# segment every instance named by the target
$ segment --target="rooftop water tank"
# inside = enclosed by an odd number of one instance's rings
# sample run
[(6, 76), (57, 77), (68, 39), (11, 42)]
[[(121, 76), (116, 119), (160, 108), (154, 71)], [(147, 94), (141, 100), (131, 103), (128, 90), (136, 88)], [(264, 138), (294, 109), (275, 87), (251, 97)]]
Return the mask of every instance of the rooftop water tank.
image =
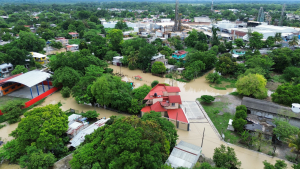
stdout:
[(300, 113), (300, 104), (296, 103), (293, 103), (292, 106), (292, 108), (291, 108), (294, 113)]

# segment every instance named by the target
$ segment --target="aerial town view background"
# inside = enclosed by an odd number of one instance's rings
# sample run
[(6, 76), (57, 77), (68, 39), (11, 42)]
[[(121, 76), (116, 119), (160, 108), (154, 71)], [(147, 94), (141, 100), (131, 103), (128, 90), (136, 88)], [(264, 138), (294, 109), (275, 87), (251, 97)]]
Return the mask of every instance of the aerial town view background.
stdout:
[(130, 168), (169, 169), (177, 168), (208, 169), (300, 169), (299, 159), (300, 147), (300, 5), (299, 1), (279, 2), (267, 1), (263, 2), (251, 1), (157, 1), (122, 1), (114, 2), (95, 0), (86, 1), (54, 0), (49, 1), (41, 0), (1, 0), (0, 5), (0, 169), (70, 169)]

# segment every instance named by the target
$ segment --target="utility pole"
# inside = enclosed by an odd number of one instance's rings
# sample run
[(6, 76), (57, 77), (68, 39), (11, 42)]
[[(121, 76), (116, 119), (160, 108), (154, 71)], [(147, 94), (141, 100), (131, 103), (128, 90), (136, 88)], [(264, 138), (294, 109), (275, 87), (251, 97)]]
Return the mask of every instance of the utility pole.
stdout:
[(201, 147), (202, 149), (204, 137), (205, 129), (206, 128), (204, 128), (202, 140)]
[(121, 69), (122, 63), (120, 63), (120, 77), (121, 75)]
[(176, 0), (175, 13), (175, 20), (174, 24), (173, 31), (177, 31), (178, 29), (178, 0)]

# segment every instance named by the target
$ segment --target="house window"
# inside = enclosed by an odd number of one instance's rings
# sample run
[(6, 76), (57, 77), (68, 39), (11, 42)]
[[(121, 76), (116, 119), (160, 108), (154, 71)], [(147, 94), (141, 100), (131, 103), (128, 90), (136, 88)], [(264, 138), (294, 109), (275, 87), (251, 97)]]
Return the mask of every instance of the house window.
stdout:
[(175, 106), (175, 103), (172, 103), (172, 106)]

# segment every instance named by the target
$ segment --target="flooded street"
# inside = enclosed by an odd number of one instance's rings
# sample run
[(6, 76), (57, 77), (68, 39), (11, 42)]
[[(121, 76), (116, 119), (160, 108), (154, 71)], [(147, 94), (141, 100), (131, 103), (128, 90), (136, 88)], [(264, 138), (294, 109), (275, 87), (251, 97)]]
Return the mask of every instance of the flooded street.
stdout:
[[(178, 130), (179, 140), (178, 138), (178, 143), (182, 140), (195, 145), (200, 146), (202, 142), (202, 138), (204, 127), (205, 131), (202, 154), (203, 153), (206, 157), (213, 158), (214, 149), (222, 144), (234, 148), (238, 159), (242, 162), (241, 168), (246, 169), (264, 169), (263, 161), (266, 160), (274, 165), (278, 158), (269, 156), (258, 152), (239, 147), (234, 145), (230, 145), (225, 142), (223, 142), (215, 132), (210, 124), (206, 118), (203, 118), (190, 124), (190, 131)], [(209, 86), (209, 83), (205, 79), (205, 75), (193, 81), (188, 83), (180, 82), (174, 80), (173, 85), (180, 87), (181, 91), (180, 94), (183, 101), (193, 101), (202, 95), (224, 95), (229, 93), (235, 91), (235, 89), (217, 90)], [(113, 115), (123, 115), (116, 112), (111, 111), (100, 108), (93, 107), (88, 105), (77, 104), (74, 98), (71, 97), (66, 99), (61, 96), (60, 92), (56, 92), (50, 96), (48, 96), (44, 102), (39, 106), (44, 106), (50, 104), (56, 104), (60, 101), (62, 105), (61, 108), (64, 112), (69, 109), (75, 109), (77, 113), (84, 112), (91, 110), (95, 110), (100, 113), (99, 118), (105, 117), (107, 118)], [(134, 82), (135, 86), (138, 87), (144, 84), (151, 85), (152, 80), (157, 80), (161, 83), (167, 83), (172, 85), (172, 81), (171, 79), (153, 76), (149, 73), (143, 73), (139, 70), (130, 70), (127, 68), (122, 68), (121, 73), (127, 76), (121, 78), (126, 81)], [(0, 129), (0, 136), (5, 142), (13, 139), (7, 135), (17, 127), (17, 122), (16, 124), (10, 125)], [(9, 165), (5, 163), (0, 166), (0, 169), (18, 169), (21, 167), (17, 165)], [(110, 65), (109, 67), (114, 69), (114, 73), (120, 73), (120, 67)], [(135, 75), (140, 75), (143, 79), (142, 81), (133, 79)], [(289, 168), (291, 168), (291, 163), (287, 162)]]
[[(174, 80), (173, 81), (173, 86), (177, 86), (180, 87), (181, 92), (180, 93), (182, 100), (187, 101), (195, 101), (195, 99), (201, 97), (201, 95), (223, 95), (228, 94), (236, 90), (231, 88), (230, 88), (226, 90), (217, 90), (209, 86), (209, 83), (206, 81), (205, 76), (207, 75), (203, 75), (203, 76), (196, 79), (195, 81), (193, 80), (187, 83)], [(136, 88), (144, 84), (151, 86), (152, 81), (157, 80), (161, 83), (167, 83), (171, 85), (172, 87), (172, 79), (154, 76), (150, 73), (144, 73), (140, 70), (130, 70), (126, 67), (122, 67), (121, 70), (121, 74), (125, 75), (126, 76), (121, 79), (127, 81), (134, 82)], [(120, 68), (119, 66), (109, 65), (110, 68), (114, 69), (114, 73), (120, 73)], [(134, 76), (138, 76), (137, 75), (141, 76), (143, 80), (142, 81), (134, 79)]]

